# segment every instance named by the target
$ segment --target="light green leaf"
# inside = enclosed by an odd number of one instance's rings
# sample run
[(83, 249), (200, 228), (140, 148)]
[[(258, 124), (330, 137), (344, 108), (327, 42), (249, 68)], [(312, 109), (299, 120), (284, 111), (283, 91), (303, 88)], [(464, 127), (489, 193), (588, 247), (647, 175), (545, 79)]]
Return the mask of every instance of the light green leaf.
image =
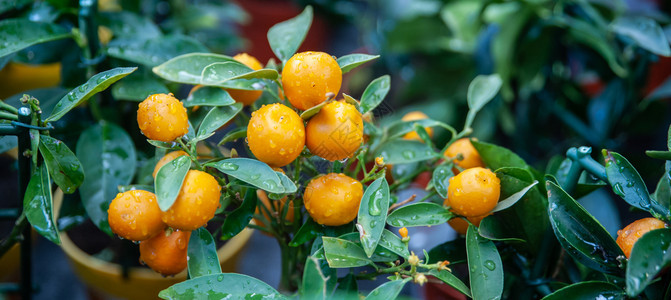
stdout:
[(313, 10), (311, 6), (307, 6), (301, 14), (293, 18), (274, 25), (269, 30), (267, 34), (267, 38), (271, 48), (277, 57), (284, 63), (296, 52), (304, 40), (311, 25), (313, 17)]

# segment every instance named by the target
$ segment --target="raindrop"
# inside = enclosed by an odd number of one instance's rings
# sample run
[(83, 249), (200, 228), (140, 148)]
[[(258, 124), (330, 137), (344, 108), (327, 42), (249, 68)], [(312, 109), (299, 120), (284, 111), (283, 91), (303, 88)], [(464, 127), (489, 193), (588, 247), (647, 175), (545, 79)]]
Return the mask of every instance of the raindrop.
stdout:
[(491, 271), (495, 270), (496, 268), (496, 264), (491, 260), (486, 260), (484, 263), (485, 268), (486, 268)]

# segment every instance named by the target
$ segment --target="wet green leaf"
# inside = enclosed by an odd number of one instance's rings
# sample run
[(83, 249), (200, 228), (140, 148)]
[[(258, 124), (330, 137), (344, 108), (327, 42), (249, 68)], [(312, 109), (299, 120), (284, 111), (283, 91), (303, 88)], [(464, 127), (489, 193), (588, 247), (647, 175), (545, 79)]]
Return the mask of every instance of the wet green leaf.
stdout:
[(664, 160), (671, 160), (671, 151), (660, 151), (648, 150), (645, 154), (652, 158)]
[(235, 61), (236, 62), (219, 62), (213, 63), (205, 67), (202, 72), (201, 83), (205, 85), (210, 85), (221, 86), (227, 81), (239, 79), (267, 79), (274, 80), (278, 78), (278, 71), (271, 69), (266, 69), (254, 70), (239, 62)]
[(173, 205), (178, 196), (185, 178), (191, 167), (191, 160), (189, 156), (180, 156), (163, 165), (157, 172), (154, 185), (156, 193), (157, 201), (161, 210), (166, 211)]
[(289, 244), (292, 247), (296, 247), (313, 240), (317, 237), (324, 235), (322, 231), (322, 226), (317, 223), (311, 218), (307, 218), (306, 222), (301, 226)]
[(309, 120), (312, 117), (319, 113), (320, 110), (329, 103), (333, 101), (329, 100), (326, 100), (317, 105), (314, 106), (305, 111), (300, 114), (300, 117), (305, 121)]
[[(392, 262), (398, 260), (399, 256), (392, 251), (379, 245), (374, 249), (374, 252), (368, 257), (371, 261), (376, 262)], [(360, 239), (360, 234), (357, 232), (351, 232), (338, 236), (338, 238), (355, 243), (357, 246), (362, 247)]]
[(188, 271), (190, 279), (214, 274), (218, 274), (222, 272), (217, 253), (216, 245), (212, 235), (208, 232), (206, 228), (202, 227), (192, 231), (191, 234), (188, 246), (187, 254), (189, 258), (188, 263)]
[(257, 203), (257, 197), (256, 192), (253, 188), (248, 188), (242, 204), (238, 208), (234, 210), (227, 216), (221, 229), (221, 239), (226, 240), (233, 237), (243, 230), (252, 219)]
[(380, 55), (356, 54), (351, 54), (340, 57), (337, 61), (341, 69), (343, 74), (348, 72), (357, 67), (365, 63), (376, 59), (380, 57)]
[(508, 224), (505, 219), (495, 215), (492, 216), (489, 216), (483, 219), (478, 227), (478, 233), (481, 236), (491, 240), (499, 241), (503, 241), (524, 243), (528, 242), (524, 238), (523, 233), (519, 232), (516, 232), (516, 228), (509, 228)]
[(196, 90), (190, 93), (187, 98), (183, 103), (185, 107), (204, 106), (226, 106), (231, 105), (236, 103), (234, 99), (230, 95), (227, 91), (217, 87), (202, 86)]
[(503, 291), (504, 278), (502, 261), (497, 249), (493, 242), (479, 235), (476, 227), (471, 225), (468, 229), (466, 237), (466, 245), (468, 260), (469, 273), (472, 296), (474, 300), (483, 299), (500, 299)]
[(627, 294), (631, 297), (635, 297), (643, 291), (657, 276), (661, 272), (671, 265), (671, 229), (666, 228), (649, 231), (637, 240), (632, 249), (626, 272), (626, 286)]
[[(307, 299), (318, 299), (327, 300), (335, 287), (335, 279), (337, 279), (335, 272), (324, 273), (319, 260), (311, 256), (309, 256), (306, 261), (303, 274), (303, 278), (301, 288), (301, 297), (305, 297)], [(326, 266), (330, 271), (331, 269)]]
[(538, 183), (538, 181), (534, 181), (533, 183), (516, 193), (511, 195), (505, 199), (500, 201), (492, 211), (491, 210), (492, 213), (500, 211), (508, 208), (512, 206), (525, 196), (526, 193)]
[(0, 40), (3, 41), (0, 45), (0, 57), (2, 57), (26, 48), (33, 45), (50, 41), (67, 38), (73, 36), (66, 29), (53, 23), (39, 22), (34, 22), (27, 19), (7, 19), (0, 22)]
[(235, 141), (239, 139), (244, 138), (247, 136), (247, 128), (245, 127), (241, 127), (232, 130), (227, 133), (218, 144), (218, 145), (222, 145), (229, 142)]
[(136, 40), (124, 39), (118, 39), (110, 42), (106, 49), (107, 55), (149, 67), (154, 67), (171, 59), (180, 55), (196, 52), (210, 52), (207, 48), (197, 40), (191, 37), (180, 35), (172, 35), (158, 36), (142, 42)]
[(396, 254), (406, 259), (410, 255), (407, 244), (402, 242), (401, 238), (390, 231), (386, 229), (384, 229), (378, 244), (379, 247), (383, 247)]
[[(187, 84), (198, 85), (202, 84), (201, 80), (203, 72), (205, 68), (215, 63), (221, 63), (232, 62), (236, 64), (240, 64), (231, 57), (219, 54), (205, 53), (191, 53), (179, 56), (169, 60), (162, 64), (153, 68), (152, 71), (161, 78), (174, 82)], [(250, 90), (257, 90), (255, 86), (259, 84), (259, 80), (230, 80), (216, 86), (227, 88)]]
[(198, 128), (198, 131), (196, 137), (197, 140), (203, 140), (210, 136), (219, 128), (234, 118), (242, 109), (243, 105), (241, 103), (237, 103), (232, 105), (226, 106), (214, 107), (210, 110), (201, 123)]
[(657, 22), (650, 18), (639, 16), (623, 16), (613, 21), (611, 27), (614, 32), (632, 39), (640, 47), (658, 55), (665, 56), (671, 56), (671, 50), (665, 34), (662, 28)]
[(611, 283), (599, 281), (582, 281), (560, 289), (544, 297), (543, 300), (554, 300), (577, 299), (625, 299), (625, 295), (621, 289)]
[(564, 249), (574, 258), (586, 266), (595, 270), (612, 274), (621, 275), (623, 272), (616, 257), (623, 255), (622, 251), (615, 241), (600, 223), (555, 183), (548, 181), (546, 184), (548, 193), (549, 213), (551, 224), (557, 238)]
[(136, 13), (128, 11), (122, 11), (120, 12), (101, 12), (97, 20), (100, 21), (100, 25), (108, 27), (112, 32), (115, 38), (116, 39), (120, 38), (138, 40), (144, 40), (156, 38), (162, 35), (160, 28), (150, 19), (146, 17)]
[(503, 82), (500, 76), (496, 74), (491, 75), (479, 75), (473, 79), (468, 88), (467, 99), (469, 110), (467, 116), (465, 128), (470, 128), (471, 125), (477, 113), (488, 103), (494, 98), (501, 88)]
[(387, 218), (387, 223), (392, 226), (397, 227), (431, 226), (442, 224), (448, 221), (453, 215), (448, 209), (438, 204), (427, 202), (421, 202), (407, 205), (399, 208), (392, 212)]
[(267, 39), (274, 54), (284, 63), (292, 56), (294, 55), (302, 43), (311, 25), (313, 17), (313, 10), (311, 6), (307, 6), (299, 15), (293, 18), (274, 25), (268, 30)]
[(94, 95), (108, 88), (112, 84), (136, 70), (138, 68), (117, 68), (99, 73), (91, 77), (87, 82), (72, 90), (67, 94), (57, 103), (49, 117), (44, 120), (47, 122), (53, 122), (58, 120), (71, 110)]
[(387, 142), (381, 146), (377, 156), (382, 156), (385, 163), (394, 165), (422, 161), (438, 157), (440, 156), (429, 146), (419, 141), (411, 140), (398, 140), (394, 140)]
[(297, 188), (293, 182), (288, 178), (280, 178), (287, 175), (276, 172), (266, 164), (257, 160), (246, 158), (231, 158), (224, 160), (206, 164), (206, 166), (213, 167), (230, 176), (271, 193), (292, 193), (296, 192)]
[(390, 89), (390, 75), (384, 75), (372, 81), (367, 87), (364, 91), (361, 97), (360, 102), (360, 110), (362, 114), (364, 114), (371, 111), (381, 104)]
[(389, 186), (384, 177), (381, 177), (369, 185), (366, 189), (362, 197), (357, 217), (357, 227), (360, 233), (360, 238), (362, 246), (368, 257), (372, 255), (375, 250), (382, 235), (384, 229), (387, 216), (387, 211), (389, 207)]
[(437, 167), (434, 171), (432, 175), (432, 182), (435, 189), (438, 194), (443, 198), (447, 198), (447, 190), (449, 186), (449, 179), (455, 175), (452, 171), (453, 164), (444, 164), (446, 165), (441, 165)]
[(46, 163), (36, 167), (29, 181), (23, 201), (23, 207), (25, 215), (35, 231), (54, 243), (60, 245), (60, 236), (53, 214), (53, 203), (51, 189), (51, 183)]
[(276, 299), (287, 299), (285, 297), (270, 286), (263, 282), (255, 278), (245, 275), (233, 273), (223, 273), (203, 276), (187, 280), (176, 284), (160, 292), (158, 296), (163, 299), (224, 299), (228, 298), (235, 299), (261, 299), (265, 300)]
[(472, 144), (480, 155), (483, 161), (488, 168), (495, 170), (506, 167), (513, 167), (525, 169), (527, 165), (524, 160), (510, 150), (503, 147), (488, 143), (472, 140)]
[(373, 263), (367, 256), (363, 249), (353, 242), (333, 237), (322, 237), (325, 256), (331, 268), (348, 268), (368, 265)]
[(667, 161), (665, 164), (665, 171), (664, 173), (658, 182), (654, 195), (655, 201), (664, 207), (668, 209), (671, 205), (671, 161)]
[(456, 289), (456, 290), (469, 297), (471, 297), (471, 292), (469, 288), (458, 278), (449, 271), (445, 270), (438, 271), (434, 269), (434, 270), (429, 271), (429, 274), (434, 276), (449, 285)]
[(403, 280), (395, 280), (387, 282), (379, 286), (372, 291), (366, 296), (365, 300), (385, 300), (396, 299), (405, 285), (410, 279), (405, 279)]
[(80, 162), (72, 151), (68, 148), (66, 144), (61, 141), (46, 135), (42, 135), (40, 139), (39, 149), (42, 156), (55, 183), (62, 189), (64, 193), (71, 194), (81, 185), (84, 180), (84, 173)]
[(353, 300), (359, 300), (358, 285), (356, 279), (352, 273), (348, 273), (345, 277), (339, 279), (339, 283), (332, 299)]
[(136, 157), (135, 146), (129, 135), (120, 127), (112, 123), (102, 122), (82, 132), (78, 141), (76, 151), (86, 176), (79, 190), (87, 214), (96, 226), (108, 234), (112, 235), (107, 219), (107, 208), (118, 192), (118, 186), (124, 186), (130, 184), (136, 169)]

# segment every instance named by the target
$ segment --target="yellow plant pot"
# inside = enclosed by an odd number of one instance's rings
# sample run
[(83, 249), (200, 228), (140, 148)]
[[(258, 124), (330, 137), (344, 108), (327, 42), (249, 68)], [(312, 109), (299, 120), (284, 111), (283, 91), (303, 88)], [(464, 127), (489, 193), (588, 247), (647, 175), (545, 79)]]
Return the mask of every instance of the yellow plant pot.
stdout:
[[(148, 268), (142, 267), (131, 267), (127, 278), (122, 277), (122, 269), (120, 265), (99, 259), (86, 253), (76, 246), (65, 232), (61, 233), (62, 248), (68, 257), (75, 272), (82, 281), (95, 291), (126, 299), (156, 299), (160, 291), (174, 284), (185, 280), (187, 274), (186, 270), (172, 277), (164, 277)], [(246, 228), (220, 248), (217, 252), (223, 272), (236, 272), (236, 264), (243, 248), (247, 243), (253, 233), (252, 229)], [(62, 197), (62, 192), (58, 189), (54, 197), (54, 211), (58, 211)]]
[(13, 62), (9, 62), (0, 72), (0, 99), (5, 99), (12, 95), (25, 91), (40, 88), (46, 88), (58, 85), (61, 80), (61, 62), (38, 65), (33, 65)]

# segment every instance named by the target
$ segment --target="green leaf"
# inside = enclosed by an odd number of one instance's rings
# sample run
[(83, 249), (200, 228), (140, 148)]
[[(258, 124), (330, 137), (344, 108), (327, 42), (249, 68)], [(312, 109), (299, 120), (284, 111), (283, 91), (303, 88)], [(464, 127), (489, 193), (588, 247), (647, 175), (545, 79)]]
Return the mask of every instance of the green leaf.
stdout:
[(14, 10), (20, 9), (29, 4), (33, 3), (33, 1), (29, 0), (2, 0), (4, 1), (0, 1), (0, 13), (4, 14), (5, 13), (9, 11)]
[(477, 232), (477, 228), (471, 225), (468, 229), (466, 237), (466, 244), (471, 290), (473, 299), (500, 299), (503, 291), (504, 278), (502, 261), (497, 249), (493, 242), (480, 236)]
[(66, 144), (61, 141), (48, 136), (42, 135), (40, 141), (39, 149), (42, 156), (55, 183), (62, 189), (64, 193), (71, 194), (81, 185), (84, 180), (84, 173), (80, 162), (72, 151), (68, 148)]
[(410, 254), (408, 249), (408, 245), (402, 242), (401, 238), (390, 231), (386, 229), (384, 229), (378, 244), (378, 246), (382, 247), (402, 257), (407, 259)]
[(632, 39), (640, 47), (658, 55), (665, 56), (671, 56), (671, 50), (665, 34), (660, 25), (652, 19), (639, 16), (634, 17), (624, 16), (617, 19), (612, 23), (611, 27), (614, 32)]
[(452, 170), (453, 164), (444, 164), (446, 165), (441, 165), (437, 167), (434, 171), (432, 175), (432, 182), (435, 189), (438, 194), (443, 198), (447, 198), (447, 190), (449, 186), (449, 179), (455, 176)]
[(243, 138), (247, 136), (247, 128), (245, 127), (239, 127), (228, 132), (222, 139), (218, 144), (218, 145), (222, 145), (228, 142), (236, 141), (237, 140)]
[(626, 286), (627, 294), (631, 297), (635, 297), (643, 291), (657, 276), (661, 272), (671, 265), (671, 229), (666, 228), (649, 231), (637, 240), (632, 249), (626, 271)]
[[(376, 262), (392, 262), (398, 260), (399, 256), (392, 251), (379, 245), (374, 250), (373, 254), (368, 257), (371, 261)], [(345, 234), (338, 236), (338, 238), (355, 243), (357, 246), (362, 247), (360, 239), (360, 234), (357, 232), (350, 232)]]
[(310, 108), (304, 111), (300, 114), (300, 117), (305, 121), (309, 120), (312, 117), (319, 113), (323, 107), (333, 101), (329, 99), (325, 101), (321, 102), (321, 103)]
[(111, 41), (107, 48), (106, 52), (109, 56), (150, 67), (156, 66), (180, 55), (196, 52), (210, 52), (207, 48), (197, 40), (191, 37), (180, 35), (172, 35), (158, 36), (148, 40), (140, 42), (136, 40), (124, 39)]
[(176, 150), (181, 149), (180, 145), (176, 142), (165, 142), (147, 139), (147, 142), (155, 147), (167, 150)]
[(379, 286), (372, 291), (366, 296), (365, 300), (385, 300), (396, 299), (405, 285), (410, 279), (409, 278), (402, 280), (395, 280), (387, 282)]
[(205, 106), (228, 106), (236, 103), (234, 99), (230, 95), (227, 91), (217, 87), (202, 86), (188, 95), (187, 99), (183, 103), (184, 107)]
[(21, 50), (33, 45), (50, 41), (72, 37), (72, 34), (60, 26), (52, 23), (33, 22), (27, 19), (7, 19), (0, 22), (0, 40), (3, 41), (0, 45), (0, 57), (2, 57)]
[(654, 195), (655, 201), (664, 207), (668, 209), (671, 205), (671, 161), (667, 161), (665, 164), (665, 171), (658, 183)]
[(38, 233), (54, 243), (60, 245), (60, 235), (53, 214), (53, 203), (51, 189), (51, 183), (46, 163), (36, 167), (29, 181), (23, 201), (23, 207), (25, 215), (32, 226)]
[(440, 280), (451, 286), (466, 296), (471, 297), (471, 292), (469, 288), (458, 278), (454, 275), (450, 271), (444, 270), (439, 271), (434, 269), (429, 271), (429, 274), (434, 276)]
[(44, 121), (49, 122), (53, 122), (58, 120), (71, 110), (94, 95), (108, 88), (110, 85), (138, 69), (134, 67), (135, 68), (117, 68), (96, 74), (90, 78), (87, 82), (72, 90), (67, 94), (57, 103), (49, 117)]
[(387, 223), (392, 226), (397, 227), (431, 226), (443, 224), (453, 217), (453, 214), (447, 209), (441, 205), (428, 202), (421, 202), (400, 207), (387, 216)]
[(430, 259), (427, 263), (435, 263), (441, 261), (447, 260), (452, 264), (456, 264), (468, 261), (467, 258), (465, 243), (465, 239), (457, 239), (455, 240), (449, 241), (434, 247), (428, 252)]
[(246, 158), (231, 158), (224, 160), (206, 164), (206, 166), (213, 167), (230, 176), (271, 193), (293, 193), (297, 191), (295, 184), (288, 178), (280, 178), (287, 175), (276, 172), (266, 164), (257, 160)]
[(506, 209), (512, 206), (516, 203), (532, 188), (538, 183), (538, 181), (534, 181), (533, 183), (516, 193), (510, 196), (503, 200), (501, 200), (491, 212), (493, 213), (496, 212)]
[(170, 91), (163, 83), (151, 76), (146, 76), (142, 75), (136, 76), (133, 74), (118, 82), (112, 86), (112, 95), (115, 99), (120, 100), (138, 101), (139, 102), (144, 100), (149, 96), (153, 94), (165, 93), (166, 94), (170, 92)]
[(161, 210), (166, 211), (174, 204), (180, 192), (184, 180), (191, 167), (191, 158), (188, 156), (180, 156), (163, 165), (157, 172), (154, 185), (156, 193), (157, 201)]
[(486, 166), (493, 170), (496, 170), (505, 167), (513, 167), (525, 169), (527, 166), (526, 162), (516, 154), (509, 150), (503, 147), (488, 143), (472, 140), (471, 141), (472, 145), (476, 148)]
[(341, 278), (338, 285), (333, 298), (331, 299), (354, 300), (359, 300), (358, 285), (355, 277), (352, 273), (348, 273), (345, 277)]
[(214, 274), (218, 274), (222, 272), (217, 253), (216, 245), (212, 235), (208, 232), (206, 228), (202, 227), (191, 232), (187, 253), (189, 258), (188, 263), (188, 271), (190, 279)]
[(163, 299), (231, 299), (261, 299), (265, 300), (276, 299), (285, 299), (287, 298), (267, 284), (255, 278), (245, 275), (233, 273), (223, 273), (203, 276), (187, 280), (176, 284), (160, 292), (158, 296)]
[(342, 239), (330, 237), (322, 237), (325, 256), (331, 268), (348, 268), (368, 265), (373, 263), (367, 256), (363, 249), (359, 246), (352, 242)]
[(112, 235), (107, 219), (107, 210), (112, 200), (118, 192), (118, 187), (130, 184), (136, 169), (136, 156), (135, 147), (131, 138), (122, 128), (112, 123), (104, 121), (82, 132), (77, 143), (76, 151), (79, 158), (84, 172), (87, 176), (79, 189), (80, 195), (87, 214), (95, 225), (107, 234)]
[(245, 194), (245, 197), (241, 205), (227, 216), (221, 229), (221, 239), (226, 240), (233, 237), (243, 230), (252, 219), (257, 203), (257, 197), (255, 189), (248, 188)]
[(384, 177), (381, 177), (369, 185), (366, 189), (362, 197), (359, 208), (357, 219), (357, 228), (360, 233), (360, 238), (362, 246), (368, 257), (372, 255), (375, 250), (382, 235), (387, 216), (387, 211), (389, 207), (389, 186)]
[(495, 215), (486, 217), (482, 220), (478, 227), (478, 234), (490, 240), (501, 241), (515, 242), (522, 243), (528, 243), (524, 238), (523, 233), (519, 232), (515, 232), (515, 230), (510, 228), (506, 222), (505, 218)]
[[(329, 274), (324, 274), (322, 271), (319, 260), (314, 257), (309, 256), (306, 261), (303, 274), (303, 277), (300, 296), (309, 299), (319, 299), (326, 300), (333, 290), (333, 289), (328, 286), (334, 281), (331, 279), (337, 275), (332, 272)], [(334, 289), (335, 285), (332, 286)]]
[(496, 74), (491, 75), (479, 75), (469, 84), (467, 96), (467, 100), (469, 108), (465, 128), (470, 128), (473, 121), (477, 113), (489, 102), (494, 98), (501, 88), (503, 82), (500, 76)]
[(392, 164), (392, 165), (423, 161), (438, 157), (439, 155), (429, 146), (419, 141), (413, 140), (392, 140), (382, 145), (377, 156), (383, 156), (385, 164)]
[(235, 117), (242, 109), (243, 105), (241, 103), (237, 103), (232, 105), (226, 106), (214, 107), (210, 110), (201, 123), (198, 128), (196, 139), (199, 140), (203, 140), (210, 136), (219, 128)]
[(239, 62), (235, 61), (233, 62), (221, 62), (213, 63), (205, 67), (202, 72), (201, 84), (206, 85), (213, 85), (220, 86), (226, 82), (226, 81), (240, 79), (265, 79), (274, 80), (278, 78), (277, 70), (267, 69), (254, 70)]
[(302, 43), (311, 25), (313, 17), (313, 10), (311, 6), (307, 6), (301, 14), (293, 18), (274, 25), (270, 28), (267, 34), (267, 39), (274, 54), (284, 63), (292, 56), (294, 55)]
[(576, 283), (560, 289), (542, 298), (544, 300), (555, 300), (578, 299), (625, 299), (625, 295), (620, 288), (608, 282), (596, 281), (585, 281)]
[(552, 227), (562, 247), (574, 258), (586, 266), (599, 271), (618, 275), (623, 273), (616, 257), (624, 255), (615, 241), (599, 222), (554, 182), (546, 182), (549, 204), (549, 214)]
[(381, 104), (390, 89), (390, 75), (384, 75), (372, 81), (367, 87), (364, 91), (361, 97), (360, 102), (360, 110), (362, 114), (364, 114), (371, 111)]
[(338, 63), (341, 69), (343, 74), (348, 72), (357, 67), (365, 63), (376, 59), (380, 57), (380, 55), (356, 54), (350, 54), (341, 57), (337, 59), (337, 63)]
[[(192, 53), (179, 56), (169, 60), (162, 64), (153, 68), (152, 71), (160, 77), (169, 81), (180, 83), (196, 85), (201, 84), (202, 75), (205, 68), (215, 63), (233, 62), (237, 64), (240, 64), (231, 57), (219, 54), (205, 53)], [(216, 85), (222, 87), (249, 90), (253, 90), (258, 89), (252, 86), (259, 83), (256, 80), (230, 80), (221, 85)]]
[(322, 226), (317, 223), (311, 218), (307, 218), (305, 222), (299, 229), (289, 244), (292, 247), (296, 247), (301, 245), (309, 241), (311, 241), (318, 237), (323, 235)]
[(647, 156), (651, 157), (652, 158), (664, 160), (671, 160), (671, 151), (659, 151), (649, 150), (645, 152)]

